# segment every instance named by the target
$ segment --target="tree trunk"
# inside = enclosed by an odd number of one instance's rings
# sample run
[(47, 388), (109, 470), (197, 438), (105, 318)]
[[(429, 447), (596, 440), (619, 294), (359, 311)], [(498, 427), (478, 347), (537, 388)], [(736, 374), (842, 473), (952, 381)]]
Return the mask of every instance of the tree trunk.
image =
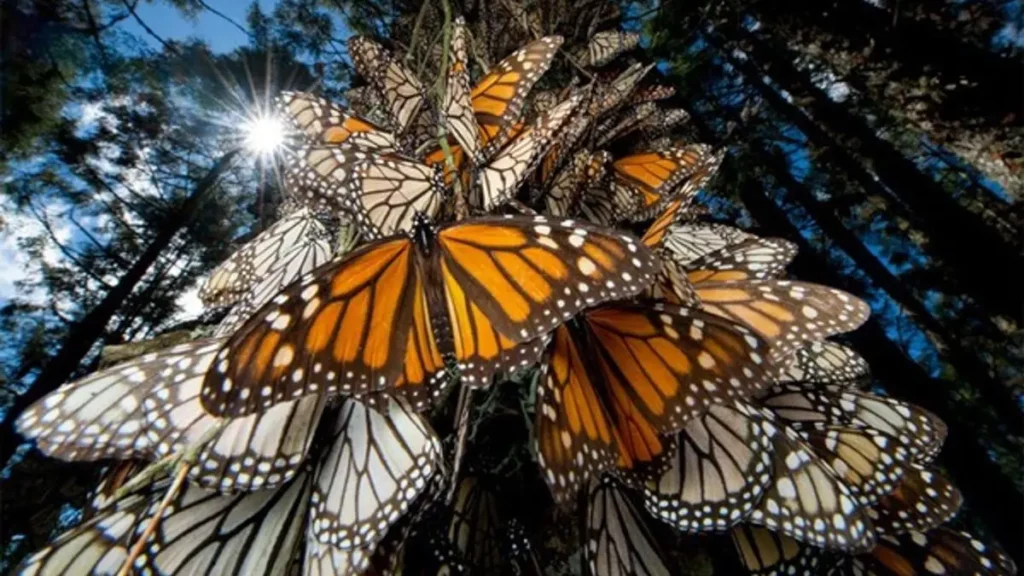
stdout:
[(29, 389), (17, 398), (8, 409), (0, 430), (0, 467), (4, 467), (19, 445), (19, 439), (14, 427), (15, 422), (20, 414), (33, 403), (59, 387), (72, 376), (96, 342), (104, 336), (108, 323), (176, 234), (189, 223), (239, 150), (233, 150), (222, 156), (201, 181), (197, 183), (191, 194), (169, 218), (166, 224), (154, 238), (140, 257), (95, 307), (71, 327), (61, 347), (39, 374)]
[[(844, 168), (866, 189), (884, 196), (895, 195), (909, 207), (912, 219), (926, 232), (937, 255), (959, 271), (958, 278), (979, 304), (995, 314), (1001, 314), (1024, 324), (1024, 273), (1024, 262), (1017, 252), (1006, 245), (975, 215), (966, 210), (933, 180), (923, 173), (890, 144), (882, 139), (860, 119), (849, 114), (841, 104), (832, 101), (792, 64), (793, 54), (774, 51), (744, 32), (731, 28), (731, 43), (753, 47), (747, 52), (754, 60), (768, 65), (763, 70), (748, 59), (735, 57), (727, 44), (714, 31), (704, 35), (746, 78), (772, 106), (789, 119), (820, 147), (836, 149)], [(823, 129), (762, 79), (766, 72), (781, 87), (793, 95), (806, 95), (815, 118), (835, 133), (845, 135), (861, 155), (870, 160), (882, 184)], [(1011, 272), (997, 281), (988, 262), (993, 260), (1001, 263), (1002, 268)]]

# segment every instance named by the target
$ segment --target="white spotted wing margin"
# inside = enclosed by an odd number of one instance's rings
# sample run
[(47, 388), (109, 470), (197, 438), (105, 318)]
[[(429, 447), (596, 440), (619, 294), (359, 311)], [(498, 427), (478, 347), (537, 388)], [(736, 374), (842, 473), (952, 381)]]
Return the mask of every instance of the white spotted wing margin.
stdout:
[[(295, 556), (309, 501), (310, 475), (301, 473), (293, 482), (278, 489), (226, 496), (188, 484), (167, 511), (135, 564), (135, 574), (166, 574), (213, 575), (223, 574), (274, 575), (286, 573)], [(127, 556), (129, 547), (145, 529), (164, 496), (164, 485), (155, 485), (144, 494), (133, 494), (113, 504), (87, 522), (61, 535), (49, 546), (29, 557), (16, 572), (24, 576), (47, 575), (116, 574)]]
[(586, 544), (584, 548), (584, 555), (592, 576), (667, 576), (671, 573), (665, 563), (654, 538), (619, 481), (607, 475), (598, 480), (592, 481), (588, 496), (587, 509)]
[(353, 555), (357, 547), (369, 551), (386, 535), (387, 531), (408, 509), (410, 505), (428, 486), (430, 477), (441, 465), (441, 442), (423, 418), (414, 412), (403, 400), (378, 397), (372, 407), (356, 399), (347, 399), (341, 408), (316, 472), (310, 512), (310, 537), (318, 543), (352, 553), (337, 552), (318, 546), (317, 558), (328, 556), (335, 559)]
[[(18, 429), (26, 438), (34, 440), (45, 455), (69, 461), (94, 461), (108, 458), (154, 460), (179, 452), (196, 443), (218, 425), (218, 419), (202, 408), (199, 395), (203, 380), (223, 339), (209, 339), (190, 342), (141, 356), (66, 385), (32, 405), (18, 420)], [(198, 455), (197, 465), (190, 470), (190, 479), (203, 487), (226, 492), (274, 488), (289, 480), (299, 469), (309, 447), (323, 407), (323, 397), (310, 396), (282, 403), (262, 412), (228, 420), (222, 430), (214, 436)]]

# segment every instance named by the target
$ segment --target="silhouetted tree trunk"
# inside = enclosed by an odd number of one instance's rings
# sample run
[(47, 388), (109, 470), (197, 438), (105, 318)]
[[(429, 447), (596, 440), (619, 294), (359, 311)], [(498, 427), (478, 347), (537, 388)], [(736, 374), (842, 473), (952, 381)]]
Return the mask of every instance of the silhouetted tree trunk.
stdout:
[(0, 428), (0, 469), (5, 465), (20, 443), (13, 425), (20, 414), (30, 405), (58, 387), (70, 378), (97, 341), (105, 336), (107, 325), (147, 272), (169, 245), (174, 236), (188, 224), (238, 152), (234, 150), (222, 156), (179, 207), (168, 216), (168, 220), (138, 259), (96, 306), (71, 327), (67, 336), (57, 352), (38, 375), (29, 389), (12, 403)]
[[(842, 165), (858, 183), (875, 194), (880, 188), (898, 197), (909, 209), (911, 217), (928, 235), (935, 254), (959, 271), (958, 278), (979, 303), (994, 314), (1001, 314), (1021, 322), (1024, 317), (1024, 266), (1021, 256), (1008, 246), (976, 216), (957, 204), (951, 196), (890, 144), (882, 139), (860, 119), (849, 114), (841, 104), (832, 101), (792, 64), (793, 54), (770, 50), (761, 42), (731, 26), (723, 26), (731, 38), (726, 42), (713, 30), (705, 36), (768, 102), (822, 148), (835, 148), (837, 157), (842, 158)], [(762, 79), (765, 73), (792, 95), (805, 95), (815, 118), (835, 133), (845, 135), (861, 155), (869, 159), (881, 183), (824, 130)], [(749, 59), (734, 57), (732, 47), (742, 45), (749, 49), (748, 54), (754, 61), (770, 64), (762, 69)], [(996, 281), (989, 263), (994, 260), (1011, 273)]]

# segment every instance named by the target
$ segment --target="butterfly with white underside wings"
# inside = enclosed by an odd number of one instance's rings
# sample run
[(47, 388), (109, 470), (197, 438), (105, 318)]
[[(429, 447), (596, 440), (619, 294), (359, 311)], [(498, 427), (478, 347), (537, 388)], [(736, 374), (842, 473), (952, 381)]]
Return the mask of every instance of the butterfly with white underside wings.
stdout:
[(605, 476), (598, 480), (592, 481), (588, 493), (586, 512), (586, 543), (584, 549), (584, 557), (592, 576), (667, 576), (671, 573), (664, 561), (656, 541), (622, 485), (610, 476)]
[[(394, 156), (383, 156), (353, 148), (322, 147), (312, 146), (301, 151), (299, 155), (304, 168), (320, 179), (321, 185), (313, 188), (331, 205), (344, 212), (353, 214), (365, 238), (373, 239), (411, 231), (417, 214), (435, 218), (447, 196), (439, 166), (432, 167), (417, 161)], [(553, 136), (577, 106), (581, 96), (576, 94), (536, 119), (534, 123), (477, 172), (476, 184), (471, 192), (474, 205), (489, 211), (513, 197), (524, 179), (550, 144)]]
[[(229, 496), (187, 485), (161, 518), (156, 530), (133, 567), (141, 573), (166, 574), (248, 574), (269, 576), (286, 573), (300, 540), (310, 491), (310, 474), (304, 473), (284, 487)], [(150, 522), (168, 487), (164, 481), (109, 505), (83, 524), (61, 535), (51, 544), (27, 558), (16, 572), (24, 576), (47, 575), (114, 574), (120, 570), (130, 547)]]
[(301, 267), (307, 262), (324, 262), (330, 253), (326, 230), (311, 210), (301, 209), (282, 218), (243, 246), (215, 269), (199, 290), (199, 298), (209, 306), (223, 306), (233, 304), (241, 300), (258, 285), (265, 281), (267, 277), (287, 272), (289, 268)]
[(324, 264), (333, 257), (328, 230), (310, 209), (303, 208), (285, 216), (269, 229), (268, 233), (278, 229), (294, 231), (290, 237), (282, 238), (280, 249), (254, 255), (252, 265), (257, 271), (254, 284), (249, 288), (221, 321), (214, 332), (214, 336), (228, 336), (253, 313), (271, 299), (283, 288), (303, 275)]
[[(69, 461), (90, 461), (112, 458), (154, 460), (179, 452), (203, 438), (220, 422), (200, 406), (199, 394), (203, 379), (223, 339), (199, 340), (141, 356), (65, 385), (29, 407), (17, 422), (18, 429), (25, 437), (35, 440), (43, 454)], [(281, 485), (295, 475), (305, 458), (322, 411), (325, 399), (311, 396), (282, 403), (260, 413), (231, 419), (198, 455), (197, 465), (190, 470), (190, 479), (201, 486), (226, 492), (269, 488)]]

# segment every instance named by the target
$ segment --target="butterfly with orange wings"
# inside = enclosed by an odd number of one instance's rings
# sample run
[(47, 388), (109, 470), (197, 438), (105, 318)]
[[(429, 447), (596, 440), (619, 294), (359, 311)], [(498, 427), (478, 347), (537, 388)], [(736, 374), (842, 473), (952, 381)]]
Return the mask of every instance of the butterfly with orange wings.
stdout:
[(541, 217), (496, 217), (465, 221), (438, 229), (419, 216), (411, 233), (368, 243), (339, 260), (319, 268), (288, 287), (255, 314), (221, 348), (203, 385), (202, 403), (214, 415), (237, 416), (263, 410), (269, 406), (309, 394), (360, 394), (390, 389), (406, 395), (420, 406), (446, 379), (445, 374), (457, 362), (465, 382), (486, 386), (491, 374), (533, 363), (542, 347), (542, 337), (586, 306), (637, 294), (651, 281), (656, 261), (653, 255), (630, 236), (610, 233), (568, 220), (554, 221)]
[(667, 151), (642, 153), (622, 158), (613, 163), (614, 179), (612, 185), (623, 194), (635, 196), (640, 206), (635, 212), (626, 216), (636, 221), (646, 220), (662, 212), (670, 201), (679, 198), (690, 199), (716, 171), (722, 157), (705, 145), (694, 144), (671, 149)]
[(653, 460), (666, 450), (661, 435), (677, 431), (712, 406), (751, 395), (766, 383), (762, 366), (767, 354), (765, 342), (744, 327), (692, 308), (663, 304), (614, 303), (587, 310), (572, 321), (556, 329), (545, 362), (545, 372), (538, 389), (538, 407), (535, 426), (538, 457), (556, 501), (566, 501), (590, 476), (615, 468), (629, 469)]
[[(448, 71), (448, 87), (443, 104), (446, 127), (453, 137), (449, 147), (455, 163), (455, 173), (461, 173), (467, 162), (478, 165), (489, 160), (523, 129), (519, 123), (526, 97), (536, 82), (548, 69), (563, 40), (559, 35), (541, 38), (517, 50), (496, 65), (470, 90), (464, 23), (456, 22), (452, 37), (451, 61)], [(445, 151), (439, 148), (426, 155), (425, 162), (431, 165), (446, 163)]]

